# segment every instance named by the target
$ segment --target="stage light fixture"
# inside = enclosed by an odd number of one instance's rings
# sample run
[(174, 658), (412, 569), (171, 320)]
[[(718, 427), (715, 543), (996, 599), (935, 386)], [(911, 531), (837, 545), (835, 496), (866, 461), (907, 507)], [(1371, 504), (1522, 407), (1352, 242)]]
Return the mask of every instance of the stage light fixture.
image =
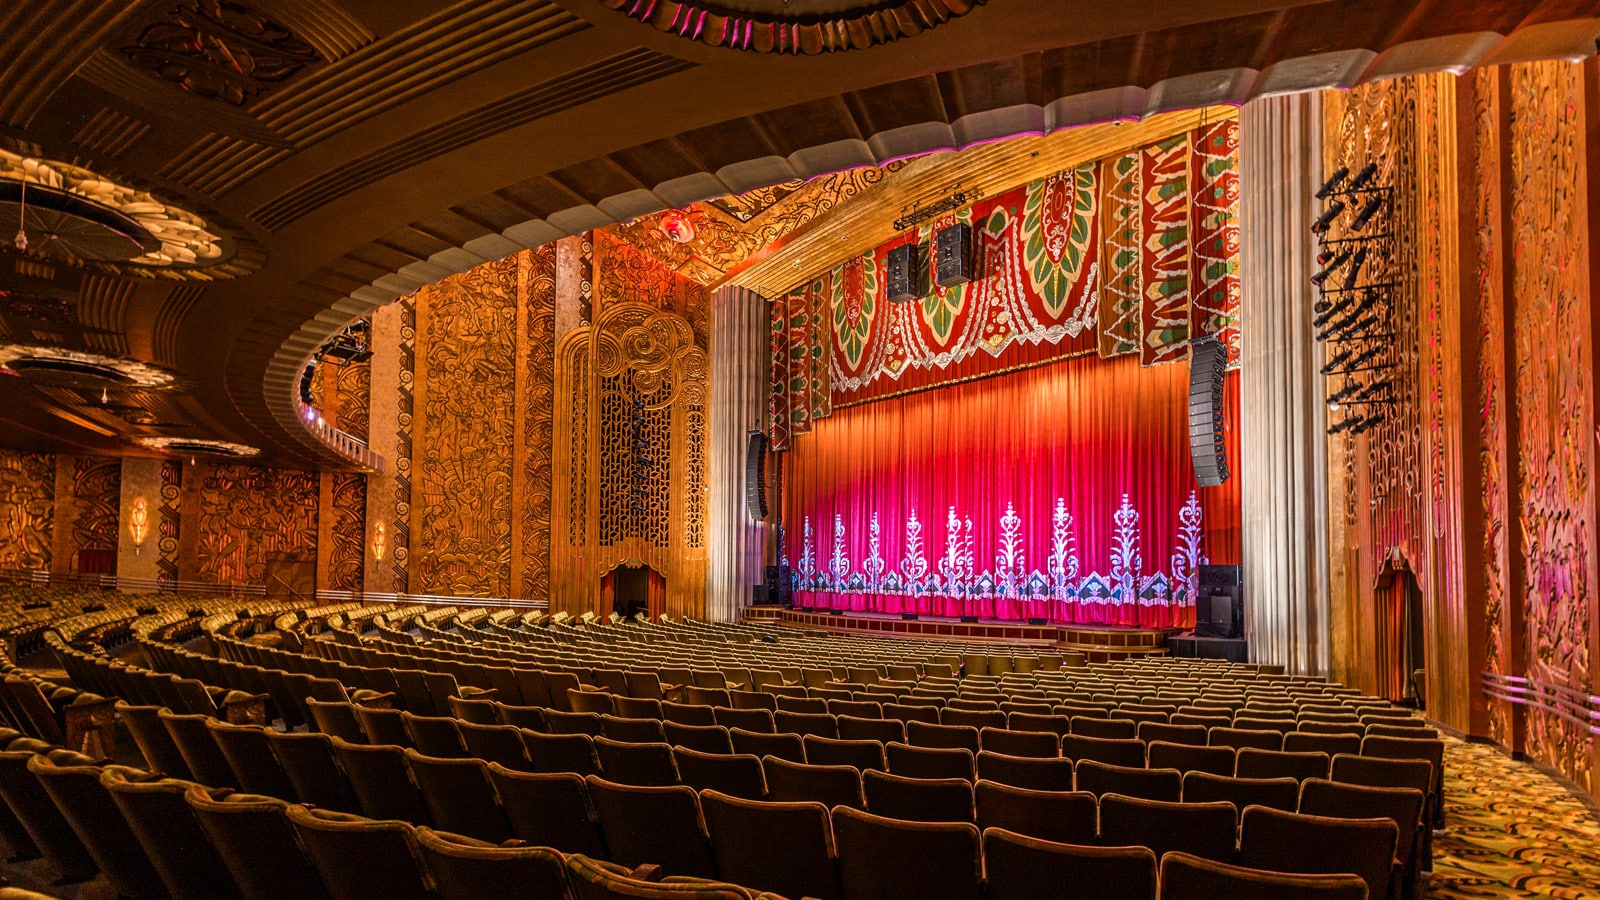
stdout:
[(1319, 262), (1325, 263), (1324, 268), (1311, 276), (1311, 284), (1319, 287), (1351, 258), (1351, 250), (1344, 249), (1331, 255), (1331, 259), (1326, 258), (1329, 254), (1319, 254)]
[(1360, 272), (1365, 263), (1368, 251), (1366, 247), (1362, 247), (1355, 252), (1348, 273), (1344, 283), (1347, 288), (1355, 286), (1358, 281)]
[(1385, 194), (1377, 194), (1358, 213), (1351, 227), (1352, 232), (1361, 232), (1375, 215), (1386, 199)]
[(1349, 173), (1348, 167), (1341, 166), (1334, 171), (1315, 193), (1316, 199), (1324, 199), (1338, 189)]
[(1347, 190), (1352, 191), (1361, 191), (1366, 185), (1375, 175), (1378, 167), (1376, 162), (1369, 162), (1351, 180)]
[(1319, 234), (1325, 233), (1332, 223), (1345, 209), (1345, 203), (1341, 200), (1335, 200), (1329, 205), (1318, 219), (1311, 226), (1312, 233)]

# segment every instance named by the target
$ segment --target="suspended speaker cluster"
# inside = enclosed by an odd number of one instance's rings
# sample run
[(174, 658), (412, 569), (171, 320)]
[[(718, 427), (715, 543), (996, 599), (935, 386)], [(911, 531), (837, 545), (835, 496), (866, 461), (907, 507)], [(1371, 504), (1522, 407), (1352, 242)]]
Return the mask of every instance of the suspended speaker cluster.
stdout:
[(1217, 486), (1225, 482), (1230, 474), (1226, 457), (1224, 439), (1223, 392), (1227, 360), (1227, 348), (1214, 334), (1191, 341), (1189, 416), (1191, 457), (1198, 484), (1203, 487)]
[(1384, 421), (1394, 400), (1391, 375), (1395, 364), (1394, 329), (1392, 322), (1394, 281), (1391, 249), (1393, 232), (1388, 213), (1392, 206), (1392, 187), (1374, 184), (1380, 165), (1371, 161), (1352, 176), (1348, 167), (1340, 167), (1324, 182), (1315, 195), (1325, 206), (1310, 228), (1319, 240), (1318, 271), (1310, 277), (1318, 292), (1312, 319), (1316, 340), (1324, 345), (1324, 364), (1320, 370), (1328, 385), (1327, 403), (1333, 421), (1327, 432), (1361, 434)]

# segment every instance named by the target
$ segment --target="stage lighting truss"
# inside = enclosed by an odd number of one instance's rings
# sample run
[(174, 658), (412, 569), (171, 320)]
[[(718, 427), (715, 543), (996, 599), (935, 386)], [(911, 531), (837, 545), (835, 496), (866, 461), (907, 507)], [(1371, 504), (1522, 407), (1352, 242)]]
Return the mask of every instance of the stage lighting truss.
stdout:
[(1310, 278), (1318, 293), (1311, 312), (1315, 339), (1324, 346), (1324, 362), (1319, 371), (1328, 380), (1327, 404), (1332, 422), (1328, 434), (1360, 434), (1384, 422), (1395, 399), (1392, 375), (1396, 362), (1393, 304), (1396, 281), (1391, 223), (1392, 187), (1375, 183), (1379, 170), (1378, 162), (1369, 162), (1352, 176), (1348, 167), (1338, 168), (1314, 194), (1325, 205), (1309, 227), (1318, 239), (1317, 271)]

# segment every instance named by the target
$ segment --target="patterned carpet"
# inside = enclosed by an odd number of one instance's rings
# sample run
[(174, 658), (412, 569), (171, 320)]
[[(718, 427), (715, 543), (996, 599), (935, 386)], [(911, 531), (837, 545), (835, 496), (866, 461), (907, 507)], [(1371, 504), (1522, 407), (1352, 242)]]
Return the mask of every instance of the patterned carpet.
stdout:
[(1555, 782), (1532, 767), (1512, 760), (1488, 746), (1447, 740), (1445, 763), (1447, 833), (1435, 838), (1435, 871), (1427, 887), (1427, 898), (1478, 898), (1543, 897), (1565, 900), (1600, 897), (1600, 817)]

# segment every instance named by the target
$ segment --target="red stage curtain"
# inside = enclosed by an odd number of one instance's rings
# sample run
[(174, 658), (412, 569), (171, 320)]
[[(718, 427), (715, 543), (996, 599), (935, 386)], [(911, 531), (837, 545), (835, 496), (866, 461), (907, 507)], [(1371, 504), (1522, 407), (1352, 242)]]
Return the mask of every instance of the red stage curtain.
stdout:
[[(947, 518), (953, 506), (965, 541), (965, 520), (971, 517), (971, 567), (976, 576), (1018, 570), (1016, 556), (1002, 557), (1007, 533), (1020, 542), (1021, 571), (1049, 580), (1058, 497), (1072, 517), (1079, 585), (1093, 574), (1110, 581), (1117, 533), (1114, 517), (1124, 501), (1137, 513), (1138, 563), (1122, 567), (1138, 579), (1174, 575), (1174, 554), (1180, 547), (1180, 512), (1194, 490), (1203, 514), (1201, 551), (1214, 564), (1239, 562), (1240, 504), (1237, 476), (1218, 488), (1197, 488), (1188, 447), (1188, 366), (1179, 364), (1142, 368), (1136, 355), (1105, 359), (1090, 355), (957, 385), (840, 409), (793, 440), (792, 451), (784, 455), (786, 552), (789, 563), (804, 572), (804, 522), (810, 520), (815, 571), (828, 574), (837, 515), (854, 586), (842, 590), (845, 579), (801, 593), (799, 602), (864, 611), (918, 613), (1162, 627), (1193, 624), (1193, 601), (1175, 584), (1178, 605), (1134, 602), (1131, 591), (1115, 591), (1121, 602), (1046, 594), (1035, 577), (1032, 592), (964, 588), (959, 596), (900, 591), (891, 583), (904, 569), (908, 516), (916, 513), (929, 573), (937, 572), (947, 547)], [(1229, 375), (1225, 397), (1228, 457), (1237, 471), (1238, 377)], [(871, 531), (874, 513), (879, 524), (878, 553), (891, 588), (873, 576)], [(1019, 520), (1008, 529), (1002, 521), (1009, 504)]]

